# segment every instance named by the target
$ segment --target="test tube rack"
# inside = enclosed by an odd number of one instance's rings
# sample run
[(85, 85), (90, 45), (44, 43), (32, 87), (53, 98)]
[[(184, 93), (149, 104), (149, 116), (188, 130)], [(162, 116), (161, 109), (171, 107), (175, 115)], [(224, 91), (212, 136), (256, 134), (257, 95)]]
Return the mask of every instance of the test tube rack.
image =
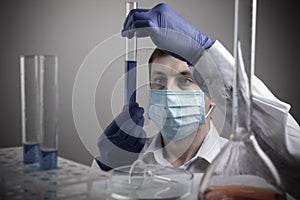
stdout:
[[(57, 169), (51, 170), (41, 171), (38, 164), (23, 164), (22, 147), (14, 147), (12, 148), (4, 148), (0, 149), (0, 199), (7, 199), (11, 200), (18, 199), (26, 200), (39, 199), (47, 200), (58, 199), (72, 199), (77, 200), (98, 198), (96, 199), (106, 199), (107, 193), (107, 187), (108, 175), (102, 172), (93, 170), (88, 166), (60, 157), (58, 157), (57, 164)], [(97, 184), (97, 188), (93, 188), (96, 186)]]

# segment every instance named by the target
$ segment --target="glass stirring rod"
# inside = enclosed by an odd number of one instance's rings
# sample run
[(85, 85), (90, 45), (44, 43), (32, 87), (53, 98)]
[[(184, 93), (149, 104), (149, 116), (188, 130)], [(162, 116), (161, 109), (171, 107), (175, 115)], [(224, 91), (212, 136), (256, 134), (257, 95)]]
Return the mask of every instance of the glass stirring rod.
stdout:
[[(136, 102), (136, 76), (137, 56), (137, 39), (134, 35), (134, 37), (130, 39), (126, 37), (125, 40), (126, 45), (125, 60), (125, 105), (127, 104)], [(130, 10), (138, 8), (137, 7), (137, 2), (127, 2), (126, 5), (126, 16), (129, 14)]]

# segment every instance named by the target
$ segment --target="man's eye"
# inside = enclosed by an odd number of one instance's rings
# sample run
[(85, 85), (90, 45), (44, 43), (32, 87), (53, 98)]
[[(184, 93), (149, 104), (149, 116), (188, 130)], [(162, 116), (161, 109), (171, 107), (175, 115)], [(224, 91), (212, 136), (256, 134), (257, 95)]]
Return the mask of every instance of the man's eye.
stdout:
[(160, 85), (165, 85), (166, 83), (166, 79), (162, 77), (156, 77), (158, 78), (154, 78), (154, 81), (153, 79), (152, 83)]
[(182, 84), (189, 85), (187, 84), (193, 83), (193, 79), (189, 77), (188, 77), (183, 76), (179, 78), (179, 82)]

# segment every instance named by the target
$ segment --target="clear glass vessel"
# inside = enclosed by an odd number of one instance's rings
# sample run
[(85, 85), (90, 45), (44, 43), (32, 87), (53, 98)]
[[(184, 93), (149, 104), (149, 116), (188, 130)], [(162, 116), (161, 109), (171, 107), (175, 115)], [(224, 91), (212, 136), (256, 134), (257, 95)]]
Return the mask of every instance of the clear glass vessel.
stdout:
[(45, 170), (56, 169), (57, 165), (58, 136), (58, 57), (54, 55), (45, 55), (40, 57), (41, 68), (42, 74), (42, 96), (43, 102), (42, 100), (43, 106), (43, 124), (42, 128), (43, 128), (41, 141), (40, 162), (40, 169)]
[(24, 56), (20, 56), (20, 72), (21, 94), (21, 112), (22, 132), (23, 154), (23, 162), (26, 164), (37, 163), (39, 162), (40, 148), (40, 142), (42, 131), (42, 109), (41, 86), (41, 72), (40, 67), (39, 56), (35, 55), (28, 55)]
[(232, 132), (229, 143), (221, 150), (221, 152), (209, 166), (206, 171), (200, 183), (199, 199), (204, 200), (215, 200), (230, 199), (239, 200), (243, 199), (252, 200), (265, 199), (272, 200), (285, 199), (285, 195), (278, 172), (271, 161), (259, 146), (252, 131), (252, 108), (251, 104), (252, 94), (252, 79), (254, 75), (255, 36), (256, 16), (256, 0), (252, 0), (252, 21), (250, 53), (250, 69), (246, 71), (249, 85), (241, 85), (241, 77), (245, 71), (245, 67), (242, 58), (242, 52), (239, 34), (239, 8), (240, 10), (239, 0), (235, 0), (235, 7), (234, 53), (235, 61), (234, 86), (232, 96)]
[[(132, 102), (136, 102), (136, 80), (137, 52), (137, 37), (134, 36), (134, 37), (130, 39), (126, 37), (125, 38), (125, 50), (126, 48), (125, 55), (125, 104), (129, 104), (129, 102), (134, 103)], [(126, 5), (126, 17), (132, 9), (136, 9), (138, 7), (138, 3), (136, 2), (127, 2)]]
[(111, 194), (110, 198), (115, 200), (119, 199), (138, 200), (163, 199), (167, 200), (168, 199), (176, 200), (183, 199), (189, 199), (192, 193), (193, 174), (186, 170), (175, 168), (167, 167), (163, 167), (156, 165), (148, 165), (144, 164), (146, 165), (132, 167), (135, 165), (129, 166), (123, 166), (112, 170), (109, 186)]

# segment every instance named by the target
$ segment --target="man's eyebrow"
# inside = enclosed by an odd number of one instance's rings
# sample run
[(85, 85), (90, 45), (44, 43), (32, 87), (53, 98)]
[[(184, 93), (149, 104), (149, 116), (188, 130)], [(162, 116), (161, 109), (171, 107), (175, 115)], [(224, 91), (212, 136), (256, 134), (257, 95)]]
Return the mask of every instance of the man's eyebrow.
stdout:
[(190, 70), (183, 70), (185, 71), (181, 71), (180, 74), (184, 76), (185, 75), (192, 76), (192, 74)]
[(159, 71), (155, 71), (154, 70), (153, 75), (165, 75), (165, 73)]

